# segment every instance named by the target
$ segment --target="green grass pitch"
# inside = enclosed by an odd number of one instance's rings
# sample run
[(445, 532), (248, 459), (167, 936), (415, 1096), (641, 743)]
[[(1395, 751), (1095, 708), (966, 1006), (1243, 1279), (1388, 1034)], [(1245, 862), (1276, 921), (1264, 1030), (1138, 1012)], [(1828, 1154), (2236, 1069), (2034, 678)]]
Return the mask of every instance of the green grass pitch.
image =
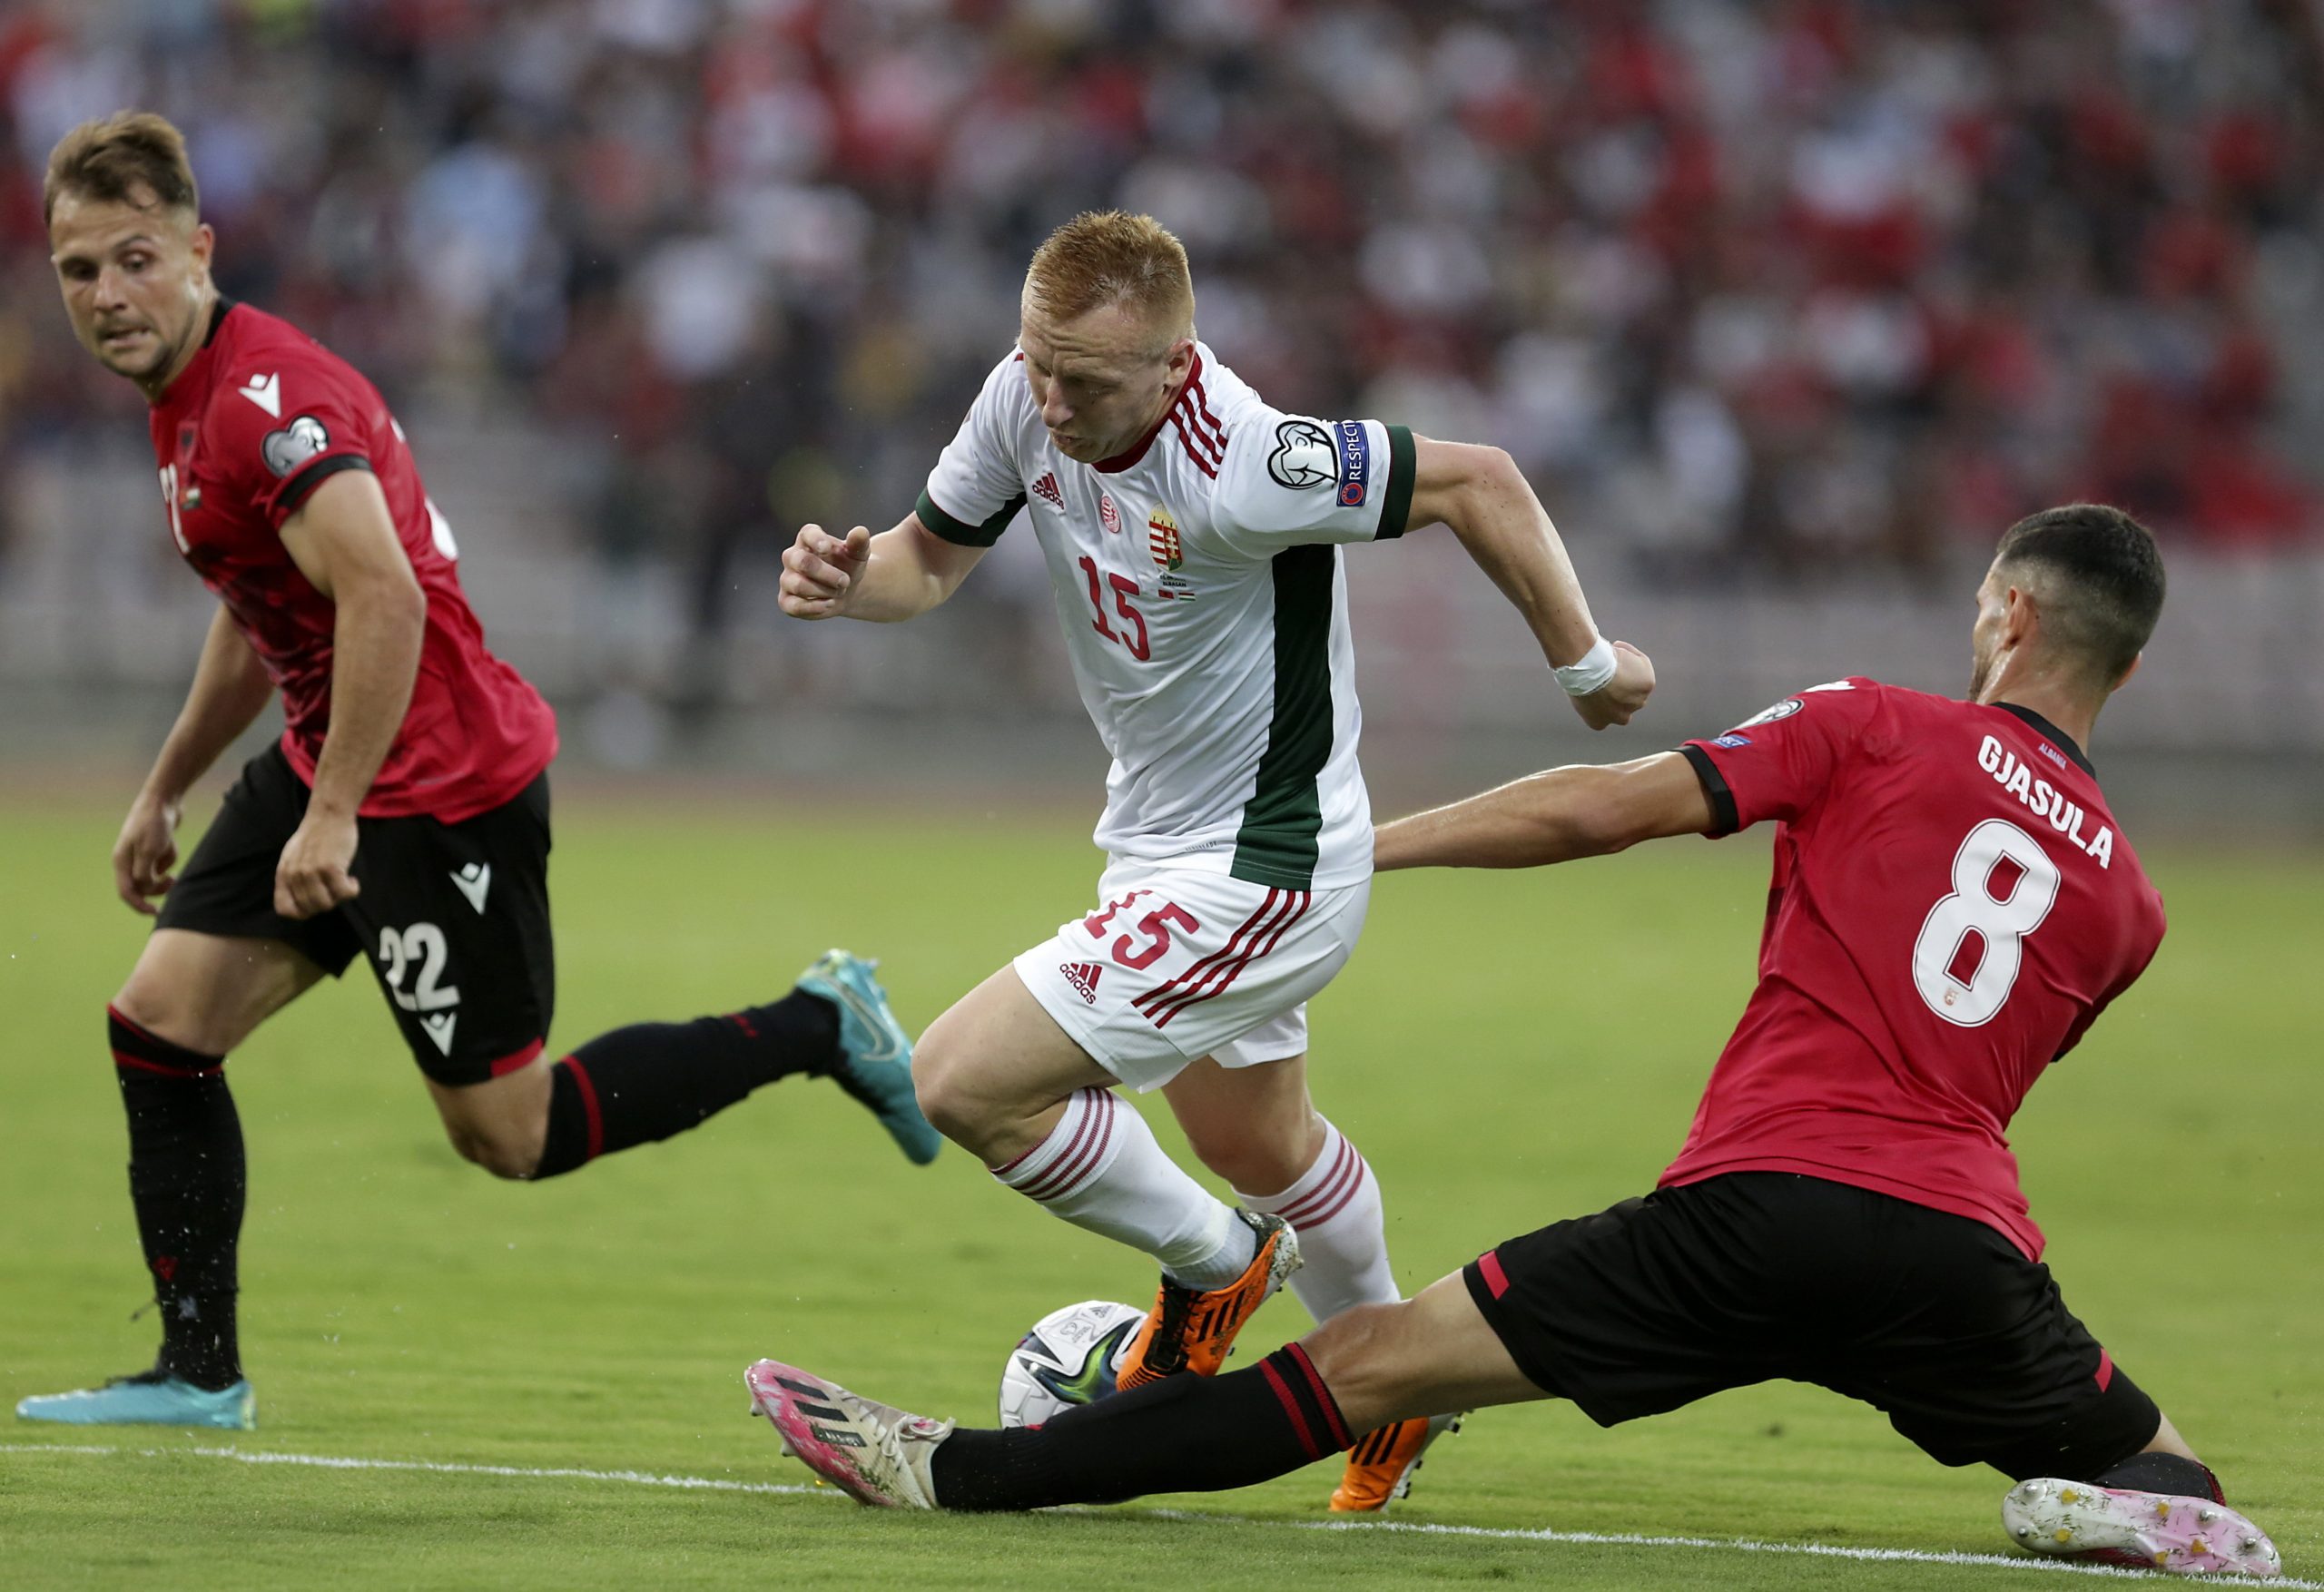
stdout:
[[(1011, 1199), (956, 1150), (917, 1171), (834, 1089), (787, 1081), (691, 1134), (538, 1187), (494, 1183), (448, 1149), (374, 988), (359, 971), (280, 1017), (231, 1066), (251, 1153), (243, 1334), (262, 1427), (246, 1435), (0, 1427), (0, 1578), (12, 1586), (612, 1587), (787, 1585), (1040, 1586), (1159, 1576), (1171, 1585), (1352, 1586), (1517, 1578), (1561, 1587), (1937, 1587), (2021, 1583), (2010, 1567), (1520, 1538), (1539, 1528), (1945, 1553), (2001, 1553), (1998, 1477), (1930, 1465), (1867, 1410), (1793, 1384), (1751, 1389), (1608, 1433), (1562, 1405), (1487, 1412), (1440, 1449), (1401, 1520), (1505, 1533), (1313, 1532), (1334, 1474), (1321, 1467), (1241, 1494), (1155, 1501), (1232, 1520), (1192, 1520), (1138, 1508), (1019, 1518), (895, 1518), (813, 1494), (657, 1487), (531, 1470), (635, 1471), (763, 1486), (806, 1479), (745, 1410), (741, 1368), (773, 1351), (910, 1408), (984, 1420), (1006, 1347), (1046, 1309), (1081, 1297), (1146, 1298), (1147, 1263)], [(2276, 1536), (2292, 1576), (2324, 1573), (2318, 1354), (2324, 1181), (2316, 1155), (2324, 857), (2156, 849), (2149, 861), (2171, 904), (2173, 931), (2152, 973), (2036, 1092), (2014, 1135), (2068, 1299)], [(1383, 1174), (1399, 1275), (1416, 1288), (1502, 1237), (1642, 1191), (1680, 1140), (1703, 1076), (1749, 984), (1765, 849), (1686, 841), (1547, 873), (1384, 878), (1359, 958), (1315, 1012), (1316, 1096)], [(826, 943), (877, 953), (912, 1026), (1090, 899), (1098, 867), (1077, 820), (570, 802), (561, 816), (555, 873), (564, 992), (554, 1043), (642, 1017), (682, 1017), (773, 995)], [(0, 814), (0, 1395), (54, 1391), (144, 1364), (153, 1324), (128, 1319), (142, 1292), (101, 1009), (134, 958), (143, 928), (110, 899), (111, 806), (23, 801)], [(507, 1468), (516, 1474), (234, 1463), (202, 1450)], [(1306, 1324), (1285, 1298), (1246, 1333), (1246, 1357)]]

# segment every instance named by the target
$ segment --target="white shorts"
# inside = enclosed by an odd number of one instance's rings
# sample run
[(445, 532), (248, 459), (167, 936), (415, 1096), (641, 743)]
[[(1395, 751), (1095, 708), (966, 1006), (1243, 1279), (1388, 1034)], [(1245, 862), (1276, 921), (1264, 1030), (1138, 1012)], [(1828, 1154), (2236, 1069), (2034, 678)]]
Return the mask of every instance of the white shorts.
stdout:
[(1371, 880), (1343, 889), (1298, 891), (1255, 884), (1219, 874), (1126, 861), (1110, 865), (1100, 880), (1098, 909), (1062, 925), (1054, 937), (1018, 956), (1011, 965), (1039, 1004), (1095, 1061), (1124, 1083), (1147, 1092), (1166, 1085), (1193, 1061), (1209, 1055), (1224, 1067), (1247, 1066), (1296, 1056), (1308, 1047), (1305, 1003), (1332, 979), (1354, 951), (1366, 913)]

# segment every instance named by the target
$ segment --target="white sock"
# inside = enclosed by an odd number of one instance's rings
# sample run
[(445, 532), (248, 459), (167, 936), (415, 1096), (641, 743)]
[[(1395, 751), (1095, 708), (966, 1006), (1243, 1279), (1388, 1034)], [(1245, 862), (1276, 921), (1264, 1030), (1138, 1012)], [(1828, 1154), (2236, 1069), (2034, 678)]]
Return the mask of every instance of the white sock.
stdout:
[(1069, 1223), (1144, 1251), (1181, 1283), (1207, 1289), (1230, 1282), (1246, 1267), (1254, 1252), (1255, 1237), (1231, 1207), (1216, 1198), (1169, 1159), (1136, 1108), (1122, 1104), (1108, 1089), (1087, 1088), (1075, 1092), (1055, 1128), (1034, 1147), (991, 1175)]
[(1394, 1302), (1402, 1297), (1391, 1268), (1385, 1243), (1383, 1196), (1378, 1181), (1357, 1149), (1327, 1120), (1324, 1145), (1307, 1171), (1289, 1188), (1271, 1195), (1237, 1194), (1246, 1208), (1282, 1215), (1296, 1232), (1303, 1265), (1289, 1280), (1289, 1288), (1319, 1323), (1359, 1303)]

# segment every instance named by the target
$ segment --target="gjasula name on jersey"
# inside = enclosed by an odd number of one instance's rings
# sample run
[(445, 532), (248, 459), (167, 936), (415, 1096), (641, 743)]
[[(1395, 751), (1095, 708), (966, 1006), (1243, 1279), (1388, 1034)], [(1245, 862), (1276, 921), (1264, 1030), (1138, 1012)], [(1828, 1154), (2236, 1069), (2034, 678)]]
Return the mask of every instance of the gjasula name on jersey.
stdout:
[(2114, 840), (2110, 827), (2100, 825), (2094, 836), (2085, 839), (2082, 831), (2086, 815), (2085, 810), (2047, 781), (2033, 776), (2031, 769), (1991, 735), (1984, 736), (1978, 752), (1979, 764), (2038, 818), (2046, 818), (2051, 827), (2104, 867), (2110, 869)]

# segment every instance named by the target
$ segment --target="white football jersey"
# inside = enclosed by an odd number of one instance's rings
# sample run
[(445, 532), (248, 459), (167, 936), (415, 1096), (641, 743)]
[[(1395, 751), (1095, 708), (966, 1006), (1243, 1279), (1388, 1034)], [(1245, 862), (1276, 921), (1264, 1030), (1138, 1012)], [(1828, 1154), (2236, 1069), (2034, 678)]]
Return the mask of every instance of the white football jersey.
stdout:
[(1373, 840), (1368, 801), (1356, 758), (1360, 723), (1340, 544), (1395, 537), (1404, 531), (1414, 471), (1410, 431), (1368, 420), (1328, 421), (1275, 411), (1201, 346), (1176, 404), (1138, 447), (1095, 466), (1072, 461), (1050, 444), (1017, 352), (996, 366), (917, 502), (918, 517), (933, 534), (961, 545), (990, 545), (1023, 508), (1041, 545), (1081, 697), (1112, 758), (1108, 805), (1094, 839), (1114, 858), (1188, 866), (1291, 889), (1343, 889), (1371, 875)]

